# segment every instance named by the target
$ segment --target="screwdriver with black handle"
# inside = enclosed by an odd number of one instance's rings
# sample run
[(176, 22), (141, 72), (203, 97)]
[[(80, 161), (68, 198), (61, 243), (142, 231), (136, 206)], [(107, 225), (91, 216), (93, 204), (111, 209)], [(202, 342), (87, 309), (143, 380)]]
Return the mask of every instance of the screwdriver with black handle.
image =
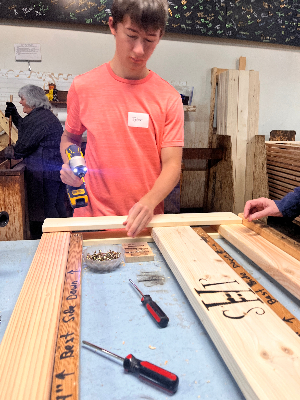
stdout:
[(134, 283), (130, 278), (129, 280), (130, 282), (141, 295), (141, 301), (146, 307), (146, 308), (150, 314), (161, 328), (165, 328), (169, 322), (169, 318), (167, 316), (161, 309), (152, 299), (150, 295), (143, 295), (143, 294)]
[(83, 340), (83, 344), (84, 344), (120, 360), (123, 362), (123, 366), (126, 372), (130, 372), (138, 376), (142, 380), (170, 394), (174, 394), (178, 388), (179, 380), (178, 376), (157, 366), (146, 361), (142, 361), (136, 358), (131, 354), (127, 355), (126, 358), (121, 357), (109, 351)]

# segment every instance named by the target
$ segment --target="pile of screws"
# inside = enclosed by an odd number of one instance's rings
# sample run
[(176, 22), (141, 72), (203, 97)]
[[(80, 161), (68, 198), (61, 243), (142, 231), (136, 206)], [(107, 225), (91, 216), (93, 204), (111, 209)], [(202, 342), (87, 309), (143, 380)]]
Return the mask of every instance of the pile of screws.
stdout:
[(95, 251), (92, 255), (88, 253), (86, 257), (86, 259), (96, 261), (106, 261), (118, 259), (121, 255), (121, 253), (110, 250), (107, 252), (101, 252), (100, 249), (98, 253)]

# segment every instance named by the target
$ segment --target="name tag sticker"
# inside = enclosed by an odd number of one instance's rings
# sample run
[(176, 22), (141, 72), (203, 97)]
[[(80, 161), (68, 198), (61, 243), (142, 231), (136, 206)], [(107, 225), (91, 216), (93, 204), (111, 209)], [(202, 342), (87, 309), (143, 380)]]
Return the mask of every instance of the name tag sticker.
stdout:
[(135, 127), (148, 128), (149, 126), (149, 114), (143, 113), (128, 112), (128, 126), (131, 127)]

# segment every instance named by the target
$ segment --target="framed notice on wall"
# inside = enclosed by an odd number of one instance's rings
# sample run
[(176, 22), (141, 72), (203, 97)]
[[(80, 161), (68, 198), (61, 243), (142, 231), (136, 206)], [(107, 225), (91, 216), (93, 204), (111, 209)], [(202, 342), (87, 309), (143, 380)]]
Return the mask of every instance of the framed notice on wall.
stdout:
[(15, 51), (15, 60), (18, 61), (40, 61), (42, 60), (41, 55), (41, 48), (40, 44), (16, 44), (14, 45)]

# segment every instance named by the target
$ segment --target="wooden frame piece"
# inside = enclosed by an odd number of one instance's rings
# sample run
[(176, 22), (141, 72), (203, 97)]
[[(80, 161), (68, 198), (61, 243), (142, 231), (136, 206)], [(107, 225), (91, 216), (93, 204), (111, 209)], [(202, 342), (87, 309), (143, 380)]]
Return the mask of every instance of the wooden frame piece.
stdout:
[(300, 262), (261, 236), (245, 226), (232, 224), (231, 226), (219, 225), (218, 232), (233, 245), (249, 258), (279, 283), (287, 290), (297, 298), (300, 299)]
[[(236, 215), (230, 212), (214, 213), (199, 213), (177, 214), (164, 214), (154, 215), (150, 223), (148, 224), (148, 228), (151, 228), (159, 226), (186, 226), (232, 224), (242, 224), (242, 219)], [(102, 217), (90, 217), (56, 218), (50, 218), (46, 219), (43, 225), (43, 232), (72, 231), (97, 230), (106, 229), (117, 229), (124, 228), (123, 224), (126, 219), (126, 216), (104, 216)]]
[[(83, 246), (91, 246), (103, 244), (121, 244), (131, 242), (133, 241), (133, 238), (127, 236), (127, 232), (124, 230), (107, 230), (101, 231), (81, 232), (83, 237)], [(137, 235), (134, 239), (135, 242), (152, 242), (154, 241), (151, 235), (152, 228), (145, 228), (141, 233)]]
[(282, 321), (277, 316), (219, 256), (189, 227), (153, 228), (152, 234), (155, 241), (194, 309), (216, 346), (244, 395), (246, 399), (275, 400), (285, 400), (297, 398), (300, 392), (300, 372), (299, 368), (300, 346), (300, 338)]
[(0, 346), (0, 399), (15, 400), (49, 400), (50, 393), (58, 325), (69, 245), (70, 233), (59, 233), (43, 234), (11, 317)]
[(52, 379), (51, 400), (65, 399), (72, 398), (72, 400), (79, 400), (79, 363), (80, 341), (80, 315), (82, 256), (82, 234), (71, 234), (69, 251), (62, 302), (57, 339), (56, 349), (54, 363), (54, 367)]
[(206, 233), (202, 228), (198, 227), (193, 229), (225, 262), (248, 284), (248, 285), (280, 318), (300, 337), (300, 321), (283, 306), (279, 301), (275, 299), (273, 295), (268, 292), (256, 279), (252, 277), (250, 273), (246, 270), (234, 259), (215, 241), (211, 235)]
[(300, 261), (300, 244), (287, 236), (279, 232), (275, 229), (269, 226), (263, 222), (258, 220), (250, 222), (244, 218), (244, 214), (240, 212), (239, 216), (243, 219), (243, 225), (255, 232), (273, 244), (278, 248), (282, 250), (290, 255)]

